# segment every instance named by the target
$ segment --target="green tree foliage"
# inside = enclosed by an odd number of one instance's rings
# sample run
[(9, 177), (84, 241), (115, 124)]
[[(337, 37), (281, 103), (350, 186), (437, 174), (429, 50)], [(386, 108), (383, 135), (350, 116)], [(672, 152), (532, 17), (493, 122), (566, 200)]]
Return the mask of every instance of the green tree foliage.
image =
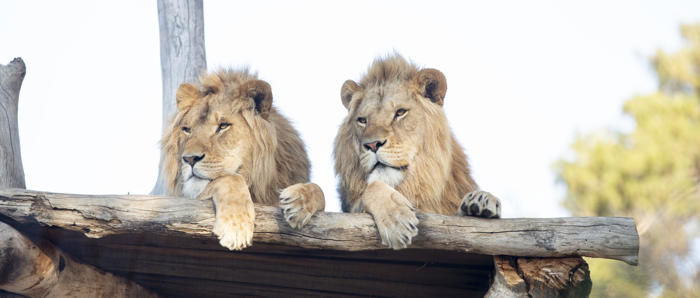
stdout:
[(684, 48), (674, 53), (659, 51), (651, 61), (659, 78), (659, 88), (657, 92), (632, 98), (625, 103), (623, 111), (637, 123), (633, 132), (609, 130), (585, 135), (576, 139), (572, 146), (574, 159), (559, 161), (556, 166), (558, 180), (568, 187), (564, 205), (576, 216), (631, 216), (635, 218), (640, 236), (640, 266), (632, 267), (620, 262), (594, 259), (589, 260), (594, 287), (592, 297), (643, 297), (658, 293), (663, 297), (700, 297), (700, 265), (690, 259), (692, 241), (700, 236), (700, 24), (681, 26), (681, 33), (685, 40)]

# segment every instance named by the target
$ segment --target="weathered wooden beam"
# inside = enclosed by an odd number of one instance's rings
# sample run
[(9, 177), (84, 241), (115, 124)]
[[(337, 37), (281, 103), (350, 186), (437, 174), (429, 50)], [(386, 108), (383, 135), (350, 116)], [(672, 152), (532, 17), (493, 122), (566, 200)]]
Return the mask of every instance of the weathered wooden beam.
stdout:
[[(204, 29), (203, 6), (202, 0), (157, 0), (160, 37), (160, 53), (162, 77), (162, 128), (165, 129), (169, 120), (176, 112), (175, 93), (180, 83), (194, 81), (206, 68), (206, 59), (204, 37)], [(159, 174), (156, 184), (151, 194), (166, 194)]]
[(38, 245), (5, 223), (0, 222), (0, 289), (30, 297), (158, 297), (154, 293), (128, 280), (101, 271), (94, 267), (80, 263), (47, 241), (37, 238)]
[[(478, 254), (541, 257), (585, 256), (620, 260), (635, 265), (637, 261), (639, 240), (633, 219), (614, 217), (579, 217), (569, 218), (487, 219), (429, 214), (419, 214), (419, 233), (410, 248), (419, 248), (469, 252)], [(211, 231), (214, 218), (214, 209), (211, 201), (159, 196), (131, 195), (85, 195), (61, 194), (11, 189), (1, 189), (0, 194), (0, 213), (20, 223), (38, 223), (83, 233), (89, 237), (97, 238), (112, 234), (151, 233), (163, 235), (187, 235), (206, 238), (213, 238)], [(302, 230), (295, 230), (286, 223), (278, 208), (267, 206), (256, 206), (256, 216), (254, 242), (286, 245), (306, 248), (351, 251), (384, 249), (379, 238), (372, 218), (367, 214), (319, 213)]]
[(16, 58), (7, 65), (0, 65), (0, 128), (0, 166), (0, 186), (4, 187), (25, 188), (25, 183), (20, 148), (18, 128), (18, 103), (20, 90), (26, 71), (25, 64), (21, 58)]
[(495, 273), (493, 282), (485, 297), (489, 298), (514, 297), (589, 297), (592, 287), (588, 265), (582, 258), (550, 258), (546, 259), (500, 256), (494, 257)]

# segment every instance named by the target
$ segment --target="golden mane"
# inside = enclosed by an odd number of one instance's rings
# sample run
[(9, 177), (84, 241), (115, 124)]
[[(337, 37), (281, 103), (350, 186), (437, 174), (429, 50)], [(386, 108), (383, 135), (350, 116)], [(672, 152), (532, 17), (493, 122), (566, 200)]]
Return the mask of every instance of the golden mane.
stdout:
[(415, 134), (419, 130), (421, 135), (411, 138), (404, 138), (401, 142), (400, 150), (414, 150), (413, 160), (406, 167), (402, 183), (395, 188), (422, 212), (449, 214), (455, 214), (464, 195), (478, 188), (471, 176), (469, 164), (462, 148), (454, 138), (441, 105), (446, 87), (441, 73), (436, 78), (435, 88), (442, 90), (442, 94), (427, 94), (420, 91), (431, 92), (421, 80), (424, 74), (432, 75), (437, 70), (420, 68), (398, 55), (394, 55), (373, 61), (366, 74), (360, 80), (360, 85), (346, 82), (341, 95), (347, 103), (348, 114), (342, 123), (336, 136), (334, 149), (335, 169), (340, 178), (338, 189), (344, 211), (357, 212), (361, 205), (360, 198), (368, 184), (368, 172), (360, 163), (362, 133), (356, 127), (356, 120), (363, 107), (370, 105), (374, 108), (366, 111), (368, 119), (381, 116), (377, 114), (386, 103), (387, 98), (392, 98), (394, 104), (410, 105), (413, 119), (407, 118), (417, 129), (410, 131), (404, 131), (402, 126), (380, 128), (386, 131), (394, 131), (393, 135)]
[[(209, 94), (221, 94), (225, 100), (233, 101), (234, 114), (241, 115), (250, 129), (250, 134), (246, 134), (244, 138), (251, 137), (244, 142), (253, 147), (251, 156), (244, 156), (243, 166), (239, 172), (245, 179), (250, 188), (250, 192), (254, 202), (277, 205), (279, 201), (279, 190), (296, 183), (308, 182), (310, 174), (310, 163), (303, 144), (297, 131), (291, 126), (290, 122), (273, 107), (269, 107), (269, 111), (264, 118), (255, 116), (253, 112), (249, 112), (255, 104), (254, 100), (247, 97), (244, 88), (249, 83), (259, 81), (256, 74), (246, 69), (239, 70), (223, 69), (218, 71), (201, 76), (199, 80), (199, 86), (189, 95), (194, 102), (207, 101), (207, 113), (220, 112), (222, 99), (212, 99)], [(185, 105), (181, 106), (178, 101), (178, 111), (165, 131), (161, 143), (163, 155), (162, 175), (170, 195), (182, 195), (182, 183), (180, 175), (183, 139), (181, 133), (182, 122), (192, 107)]]
[(371, 65), (366, 73), (360, 81), (360, 84), (365, 87), (370, 87), (398, 81), (408, 81), (415, 77), (419, 70), (419, 68), (415, 65), (406, 61), (401, 55), (393, 55), (382, 59), (378, 58)]

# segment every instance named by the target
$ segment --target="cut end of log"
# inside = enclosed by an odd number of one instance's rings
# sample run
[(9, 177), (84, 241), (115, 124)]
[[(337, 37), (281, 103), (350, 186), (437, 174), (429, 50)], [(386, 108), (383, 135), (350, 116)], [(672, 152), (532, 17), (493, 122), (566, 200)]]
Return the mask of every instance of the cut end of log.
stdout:
[(581, 257), (565, 258), (530, 258), (498, 256), (493, 258), (496, 273), (492, 286), (486, 296), (491, 298), (498, 297), (586, 297), (590, 294), (592, 287), (588, 265)]

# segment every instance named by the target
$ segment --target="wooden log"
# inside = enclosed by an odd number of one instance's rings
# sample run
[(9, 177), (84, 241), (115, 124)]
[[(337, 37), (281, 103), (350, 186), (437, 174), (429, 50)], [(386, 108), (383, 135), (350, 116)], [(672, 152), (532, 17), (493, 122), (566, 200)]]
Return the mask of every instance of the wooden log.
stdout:
[[(584, 217), (541, 219), (487, 219), (429, 214), (419, 214), (419, 234), (410, 247), (468, 252), (476, 254), (545, 257), (585, 256), (620, 260), (633, 265), (637, 264), (639, 241), (633, 218)], [(211, 200), (202, 201), (184, 198), (136, 195), (82, 195), (49, 193), (14, 189), (2, 189), (0, 193), (0, 213), (20, 223), (36, 223), (80, 232), (90, 237), (97, 238), (112, 234), (151, 233), (161, 235), (189, 235), (210, 239), (215, 236), (211, 233), (214, 217), (214, 209)], [(254, 242), (295, 246), (305, 248), (350, 251), (383, 249), (371, 216), (367, 214), (319, 213), (302, 230), (295, 230), (287, 224), (278, 208), (269, 206), (256, 206), (256, 216)]]
[(551, 258), (545, 259), (498, 256), (494, 257), (495, 273), (494, 280), (485, 297), (490, 298), (513, 297), (588, 297), (592, 288), (592, 284), (587, 263), (581, 257), (571, 258)]
[[(176, 112), (175, 92), (181, 83), (196, 80), (201, 73), (206, 70), (206, 61), (204, 37), (203, 4), (201, 0), (157, 0), (160, 37), (160, 52), (162, 76), (162, 128), (166, 129), (169, 120)], [(160, 173), (152, 193), (161, 195), (166, 194)]]
[(14, 293), (32, 297), (157, 297), (157, 295), (134, 283), (122, 278), (78, 262), (47, 241), (39, 239), (36, 244), (5, 223), (0, 222), (0, 289)]
[(0, 65), (0, 128), (0, 166), (0, 187), (25, 188), (25, 184), (23, 168), (21, 157), (17, 120), (19, 93), (26, 71), (25, 64), (21, 58), (16, 58), (7, 65)]

